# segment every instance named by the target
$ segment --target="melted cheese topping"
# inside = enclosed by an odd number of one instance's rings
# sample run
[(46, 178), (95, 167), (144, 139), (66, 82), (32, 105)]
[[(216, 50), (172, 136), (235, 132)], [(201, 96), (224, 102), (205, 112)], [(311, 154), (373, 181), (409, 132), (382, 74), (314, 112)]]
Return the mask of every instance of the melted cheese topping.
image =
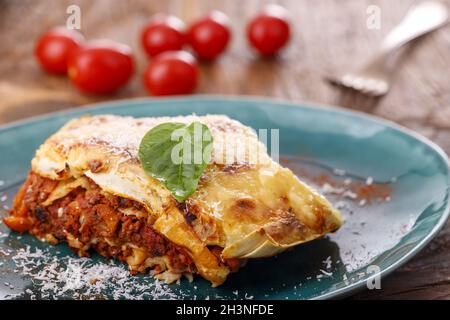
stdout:
[[(224, 116), (144, 118), (140, 119), (107, 115), (76, 119), (69, 122), (39, 148), (32, 162), (32, 170), (45, 177), (64, 181), (47, 200), (53, 201), (62, 196), (71, 188), (82, 186), (88, 176), (106, 192), (143, 203), (148, 212), (148, 220), (156, 230), (173, 242), (187, 249), (194, 261), (200, 274), (215, 285), (222, 284), (230, 271), (207, 249), (211, 244), (223, 247), (222, 259), (237, 258), (241, 259), (271, 256), (292, 246), (314, 239), (339, 228), (342, 223), (341, 216), (326, 199), (298, 180), (291, 171), (282, 167), (270, 159), (263, 144), (259, 142), (255, 133), (249, 128)], [(187, 200), (182, 211), (170, 193), (160, 182), (146, 175), (137, 157), (140, 141), (147, 131), (160, 123), (171, 122), (191, 123), (198, 120), (208, 126), (214, 139), (212, 160), (204, 174), (195, 193)]]

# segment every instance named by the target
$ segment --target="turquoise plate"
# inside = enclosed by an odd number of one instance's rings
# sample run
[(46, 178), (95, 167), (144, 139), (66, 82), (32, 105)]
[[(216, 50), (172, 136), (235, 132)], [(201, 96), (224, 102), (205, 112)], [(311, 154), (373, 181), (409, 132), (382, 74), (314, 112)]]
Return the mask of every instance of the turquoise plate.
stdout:
[(336, 108), (306, 105), (258, 99), (199, 96), (179, 99), (143, 99), (118, 101), (69, 110), (11, 124), (0, 128), (0, 198), (5, 206), (10, 207), (12, 198), (28, 172), (31, 159), (37, 147), (68, 120), (87, 113), (130, 115), (135, 117), (198, 114), (225, 114), (256, 129), (279, 129), (281, 162), (325, 194), (342, 212), (345, 219), (345, 225), (336, 233), (297, 247), (276, 257), (249, 261), (238, 273), (231, 275), (225, 284), (213, 289), (208, 282), (197, 276), (191, 284), (184, 278), (179, 284), (166, 285), (145, 275), (130, 276), (125, 266), (93, 254), (91, 258), (77, 258), (65, 245), (51, 246), (25, 235), (10, 232), (4, 225), (0, 225), (0, 297), (11, 299), (112, 299), (319, 299), (346, 296), (362, 288), (383, 286), (383, 277), (407, 261), (428, 243), (443, 225), (448, 217), (449, 175), (448, 159), (441, 149), (426, 139), (408, 130), (391, 123), (358, 113)]

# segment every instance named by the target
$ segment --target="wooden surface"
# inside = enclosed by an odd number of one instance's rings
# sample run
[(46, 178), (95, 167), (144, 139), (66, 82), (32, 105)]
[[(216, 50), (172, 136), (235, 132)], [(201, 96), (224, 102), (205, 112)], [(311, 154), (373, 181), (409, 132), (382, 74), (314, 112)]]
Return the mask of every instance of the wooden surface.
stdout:
[[(446, 27), (418, 41), (404, 57), (391, 92), (381, 100), (369, 99), (350, 92), (345, 92), (329, 85), (323, 80), (323, 75), (341, 71), (357, 66), (375, 51), (380, 40), (399, 20), (414, 1), (370, 0), (295, 0), (277, 1), (289, 9), (295, 18), (295, 35), (290, 46), (278, 60), (258, 60), (248, 48), (244, 34), (245, 23), (266, 1), (247, 0), (157, 1), (146, 0), (114, 1), (0, 0), (0, 124), (34, 115), (98, 101), (141, 96), (145, 95), (139, 76), (147, 62), (138, 42), (139, 28), (155, 12), (173, 13), (188, 22), (212, 9), (220, 9), (229, 15), (233, 22), (233, 40), (228, 52), (218, 62), (201, 65), (202, 80), (197, 92), (232, 95), (255, 95), (281, 98), (296, 101), (310, 101), (353, 108), (392, 120), (415, 130), (438, 143), (446, 152), (450, 154), (450, 27)], [(87, 96), (79, 93), (64, 78), (46, 75), (40, 70), (32, 54), (36, 37), (48, 28), (65, 23), (68, 4), (79, 4), (82, 12), (82, 32), (89, 38), (109, 38), (129, 44), (136, 52), (138, 73), (128, 87), (115, 95), (100, 97)], [(351, 297), (355, 299), (383, 298), (450, 299), (450, 222), (417, 257), (382, 281), (382, 290), (366, 291)], [(366, 26), (366, 9), (371, 3), (381, 7), (381, 30), (369, 30)]]

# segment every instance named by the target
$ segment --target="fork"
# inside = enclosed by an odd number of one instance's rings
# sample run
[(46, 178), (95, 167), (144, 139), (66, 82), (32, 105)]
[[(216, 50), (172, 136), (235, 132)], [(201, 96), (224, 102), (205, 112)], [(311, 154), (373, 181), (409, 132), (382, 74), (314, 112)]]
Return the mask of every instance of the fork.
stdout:
[(440, 2), (434, 1), (425, 1), (411, 7), (406, 15), (403, 19), (384, 39), (376, 55), (364, 67), (357, 71), (344, 73), (337, 77), (330, 77), (326, 79), (332, 83), (358, 91), (366, 95), (375, 97), (384, 95), (389, 91), (396, 64), (392, 62), (394, 57), (398, 56), (399, 49), (414, 40), (445, 25), (448, 21), (449, 14), (446, 6)]

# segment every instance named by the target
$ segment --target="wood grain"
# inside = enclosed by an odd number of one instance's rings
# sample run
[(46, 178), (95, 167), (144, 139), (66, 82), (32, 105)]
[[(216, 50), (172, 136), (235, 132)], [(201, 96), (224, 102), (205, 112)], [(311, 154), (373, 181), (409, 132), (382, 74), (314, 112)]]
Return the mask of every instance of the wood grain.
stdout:
[[(268, 1), (208, 0), (167, 1), (145, 0), (114, 1), (48, 0), (34, 1), (28, 0), (0, 0), (0, 124), (30, 116), (98, 101), (127, 98), (146, 95), (140, 80), (142, 71), (147, 62), (138, 42), (139, 29), (153, 13), (162, 12), (175, 14), (188, 22), (212, 9), (219, 9), (229, 15), (233, 22), (233, 41), (227, 53), (218, 62), (201, 65), (201, 82), (197, 92), (230, 95), (255, 95), (273, 97), (296, 101), (310, 101), (356, 109), (389, 119), (413, 129), (438, 143), (446, 152), (450, 154), (450, 35), (448, 26), (420, 40), (412, 46), (399, 68), (392, 91), (382, 99), (369, 99), (352, 92), (340, 90), (327, 84), (322, 76), (352, 68), (365, 61), (376, 49), (380, 40), (401, 18), (414, 0), (363, 0), (359, 1), (343, 0), (289, 0), (277, 2), (287, 7), (294, 17), (294, 37), (290, 45), (278, 59), (264, 60), (257, 58), (248, 47), (244, 35), (246, 21)], [(66, 23), (66, 6), (77, 3), (82, 9), (82, 32), (89, 38), (108, 38), (129, 44), (136, 54), (138, 74), (128, 86), (115, 95), (105, 96), (85, 96), (76, 91), (64, 77), (49, 76), (41, 71), (32, 54), (36, 38), (48, 28)], [(404, 299), (450, 299), (450, 224), (447, 224), (435, 240), (410, 262), (382, 282), (383, 290), (368, 291), (355, 295), (352, 299)], [(381, 7), (381, 30), (369, 30), (366, 26), (366, 9), (371, 3)]]

